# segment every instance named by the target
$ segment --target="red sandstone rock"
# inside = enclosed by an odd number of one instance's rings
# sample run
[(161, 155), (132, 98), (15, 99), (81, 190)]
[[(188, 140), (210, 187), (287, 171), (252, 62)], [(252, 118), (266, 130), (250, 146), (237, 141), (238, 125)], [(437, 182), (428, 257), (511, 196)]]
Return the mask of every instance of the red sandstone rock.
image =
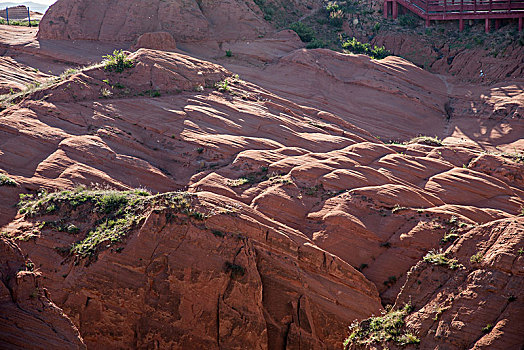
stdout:
[(135, 50), (142, 48), (158, 50), (167, 51), (172, 51), (176, 49), (176, 43), (174, 39), (170, 33), (166, 32), (155, 32), (151, 33), (145, 33), (140, 36), (137, 40), (136, 44), (131, 47)]
[[(481, 322), (497, 314), (504, 283), (519, 286), (519, 266), (510, 264), (518, 257), (503, 246), (519, 247), (522, 231), (511, 226), (493, 251), (482, 243), (499, 239), (497, 224), (514, 221), (524, 203), (521, 175), (524, 167), (518, 159), (484, 154), (482, 148), (522, 151), (522, 99), (519, 88), (510, 82), (493, 87), (457, 86), (394, 56), (379, 62), (359, 55), (345, 55), (325, 50), (301, 50), (294, 34), (285, 32), (273, 37), (228, 43), (214, 49), (200, 48), (206, 55), (225, 56), (221, 50), (229, 47), (236, 53), (227, 64), (230, 69), (183, 54), (144, 49), (130, 55), (136, 65), (120, 74), (94, 67), (34, 93), (0, 114), (0, 166), (21, 185), (15, 188), (1, 188), (0, 220), (9, 234), (26, 237), (40, 226), (28, 217), (13, 218), (18, 194), (43, 188), (54, 190), (99, 183), (120, 189), (142, 187), (158, 192), (187, 189), (198, 197), (197, 205), (214, 215), (204, 223), (173, 217), (169, 207), (149, 208), (148, 219), (117, 250), (103, 249), (96, 262), (76, 265), (53, 248), (66, 248), (80, 237), (45, 228), (33, 239), (17, 243), (41, 269), (51, 296), (78, 327), (88, 347), (158, 347), (254, 348), (339, 347), (351, 322), (380, 312), (380, 302), (391, 303), (417, 286), (408, 272), (431, 249), (465, 247), (460, 260), (466, 263), (478, 243), (492, 265), (469, 269), (472, 278), (454, 281), (453, 288), (474, 294), (478, 284), (490, 290), (489, 298), (499, 304), (485, 312), (462, 298), (472, 320), (478, 311)], [(477, 341), (478, 324), (462, 336), (453, 329), (464, 328), (459, 310), (453, 313), (460, 322), (442, 324), (439, 333), (450, 346), (475, 345), (495, 348), (524, 343), (512, 326), (520, 321), (520, 306), (505, 313), (491, 333)], [(406, 140), (421, 133), (445, 138), (443, 144), (388, 145), (378, 139)], [(67, 215), (85, 228), (97, 218), (92, 211)], [(424, 290), (430, 292), (437, 284), (430, 282), (450, 277), (427, 270)], [(225, 267), (227, 262), (245, 266), (246, 274), (234, 279)], [(426, 311), (407, 323), (423, 331), (430, 311)], [(437, 307), (442, 301), (421, 300), (418, 309)], [(228, 90), (218, 91), (213, 85), (229, 76)], [(452, 120), (446, 120), (450, 94), (454, 94)], [(435, 341), (429, 331), (421, 346), (435, 347)], [(100, 35), (114, 33), (109, 16)], [(444, 239), (450, 232), (462, 237), (454, 243)], [(121, 34), (134, 38), (130, 22)], [(24, 50), (37, 44), (30, 40), (16, 49)], [(212, 229), (227, 233), (223, 238), (213, 234)], [(215, 35), (227, 38), (228, 27)], [(496, 277), (492, 285), (484, 270)], [(64, 42), (52, 42), (63, 51)], [(230, 210), (237, 214), (230, 216), (219, 213)], [(230, 71), (242, 73), (238, 81)], [(73, 17), (86, 9), (76, 8)], [(56, 215), (44, 219), (59, 220)]]
[(103, 1), (59, 0), (49, 8), (40, 23), (39, 32), (39, 39), (55, 39), (117, 41), (133, 41), (146, 32), (165, 31), (171, 33), (176, 41), (192, 41), (213, 38), (219, 40), (224, 40), (252, 38), (269, 30), (269, 25), (261, 18), (258, 7), (252, 2), (234, 0), (220, 1), (166, 1), (156, 0), (142, 3), (130, 0), (119, 0), (110, 4)]
[(16, 348), (48, 349), (52, 348), (69, 349), (85, 349), (86, 347), (77, 329), (63, 311), (50, 300), (49, 293), (44, 284), (41, 274), (35, 271), (36, 267), (32, 261), (24, 259), (22, 252), (13, 242), (2, 237), (0, 241), (0, 347), (7, 349)]

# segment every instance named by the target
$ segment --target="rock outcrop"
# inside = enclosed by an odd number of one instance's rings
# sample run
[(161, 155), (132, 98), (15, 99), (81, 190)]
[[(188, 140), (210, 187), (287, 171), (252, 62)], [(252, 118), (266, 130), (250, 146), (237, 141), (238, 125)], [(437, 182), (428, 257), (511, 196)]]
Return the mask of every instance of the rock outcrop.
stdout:
[(143, 34), (137, 39), (137, 43), (132, 47), (133, 50), (137, 50), (141, 48), (152, 49), (156, 50), (169, 51), (174, 51), (176, 48), (176, 43), (173, 37), (170, 33), (166, 32), (155, 32), (151, 33), (147, 33)]
[(40, 23), (39, 38), (44, 39), (91, 40), (112, 41), (123, 41), (132, 42), (145, 33), (163, 31), (170, 33), (177, 41), (216, 40), (229, 40), (254, 38), (270, 30), (270, 26), (263, 20), (261, 11), (253, 1), (229, 0), (225, 1), (195, 0), (188, 1), (174, 0), (165, 1), (159, 0), (140, 2), (129, 0), (108, 1), (58, 0), (46, 13)]
[[(520, 304), (512, 301), (507, 315), (500, 309), (505, 282), (520, 301), (519, 250), (523, 235), (519, 216), (524, 205), (523, 164), (519, 153), (499, 152), (494, 146), (521, 151), (520, 131), (523, 127), (518, 90), (495, 89), (487, 102), (457, 100), (450, 123), (445, 107), (449, 100), (448, 82), (393, 56), (381, 61), (322, 50), (295, 50), (247, 76), (252, 81), (259, 79), (264, 87), (247, 81), (218, 65), (175, 52), (141, 49), (126, 58), (133, 62), (119, 72), (96, 65), (22, 95), (0, 113), (0, 169), (19, 185), (0, 188), (2, 232), (17, 244), (44, 276), (49, 294), (78, 328), (88, 347), (231, 348), (340, 348), (350, 322), (379, 314), (384, 304), (402, 304), (417, 289), (412, 277), (435, 266), (422, 262), (428, 251), (444, 251), (464, 266), (438, 278), (468, 277), (450, 284), (450, 293), (468, 290), (474, 295), (477, 281), (493, 289), (494, 309), (486, 313), (499, 319), (487, 319), (482, 308), (467, 304), (472, 316), (494, 325), (487, 331), (508, 329), (507, 338), (494, 336), (478, 342), (478, 323), (463, 335), (442, 331), (448, 345), (485, 344), (495, 349), (524, 342), (509, 324), (519, 323)], [(100, 209), (101, 198), (83, 197), (86, 191), (81, 185), (88, 188), (145, 189), (138, 191), (146, 199), (129, 198), (138, 215), (122, 218), (119, 211)], [(412, 297), (414, 310), (404, 321), (420, 330), (421, 346), (433, 346), (436, 340), (412, 319), (435, 303), (440, 289), (428, 278), (424, 285), (430, 296)], [(35, 195), (39, 210), (14, 210), (19, 194), (35, 193), (39, 189), (82, 195), (81, 200), (67, 203), (52, 200), (54, 194)], [(417, 136), (418, 128), (441, 135), (455, 124), (456, 135), (445, 139), (421, 137), (405, 143), (383, 143), (378, 136), (393, 139)], [(280, 45), (267, 39), (254, 44), (261, 53), (264, 45)], [(498, 276), (491, 286), (479, 270)], [(510, 242), (512, 254), (491, 241)], [(468, 266), (468, 260), (479, 251), (484, 258)], [(469, 118), (467, 108), (476, 109), (478, 119)], [(129, 225), (129, 231), (110, 230), (120, 225)], [(119, 206), (118, 191), (115, 198), (103, 200)], [(504, 107), (511, 118), (498, 117)], [(468, 132), (461, 143), (456, 134)]]
[(1, 237), (0, 242), (0, 347), (7, 349), (49, 349), (53, 348), (68, 349), (85, 349), (86, 347), (76, 327), (60, 308), (51, 301), (41, 274), (36, 271), (36, 267), (32, 261), (25, 259), (19, 248), (11, 241)]

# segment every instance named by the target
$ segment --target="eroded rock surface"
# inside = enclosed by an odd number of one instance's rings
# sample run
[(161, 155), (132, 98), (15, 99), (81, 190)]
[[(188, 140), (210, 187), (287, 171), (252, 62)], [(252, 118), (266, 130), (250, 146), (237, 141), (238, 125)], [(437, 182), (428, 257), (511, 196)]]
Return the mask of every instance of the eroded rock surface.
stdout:
[(69, 349), (87, 349), (76, 327), (61, 309), (51, 301), (41, 274), (35, 271), (36, 267), (32, 261), (25, 259), (19, 248), (13, 242), (2, 237), (0, 241), (0, 347), (7, 349), (48, 349), (52, 348)]
[[(519, 216), (524, 204), (520, 131), (523, 127), (517, 87), (509, 93), (501, 88), (488, 103), (473, 106), (484, 124), (464, 142), (458, 142), (456, 133), (467, 131), (473, 120), (457, 107), (451, 123), (447, 122), (448, 85), (445, 79), (438, 78), (401, 59), (392, 57), (378, 62), (362, 56), (344, 55), (323, 50), (298, 50), (286, 55), (264, 53), (268, 66), (248, 76), (252, 82), (260, 79), (262, 86), (246, 81), (219, 65), (179, 53), (142, 49), (130, 55), (135, 64), (119, 74), (95, 65), (20, 98), (0, 114), (0, 168), (19, 185), (0, 188), (3, 231), (19, 245), (50, 283), (44, 283), (53, 299), (75, 323), (88, 347), (113, 347), (300, 348), (340, 348), (350, 323), (380, 313), (384, 303), (402, 304), (416, 284), (412, 277), (430, 268), (421, 261), (428, 251), (444, 249), (466, 267), (452, 273), (478, 275), (481, 266), (501, 278), (493, 288), (494, 313), (484, 311), (475, 300), (467, 306), (480, 322), (498, 322), (494, 330), (508, 329), (507, 336), (481, 338), (476, 324), (465, 334), (451, 336), (445, 341), (454, 346), (477, 344), (497, 349), (524, 342), (512, 326), (521, 320), (516, 312), (500, 312), (503, 283), (520, 286), (519, 256), (483, 243), (500, 239), (518, 250), (523, 236)], [(182, 215), (168, 202), (156, 202), (144, 207), (144, 217), (123, 240), (100, 247), (91, 259), (82, 259), (70, 250), (72, 245), (83, 240), (101, 217), (95, 206), (56, 208), (33, 218), (30, 213), (16, 215), (17, 195), (44, 188), (53, 191), (97, 184), (118, 189), (145, 188), (156, 194), (185, 189), (203, 218)], [(436, 344), (426, 323), (411, 320), (427, 317), (421, 310), (438, 302), (429, 297), (412, 302), (417, 309), (405, 321), (418, 329), (423, 346)], [(385, 143), (375, 136), (378, 131), (387, 139), (415, 137), (419, 126), (430, 132), (456, 126), (455, 135), (444, 140), (422, 138), (406, 144)], [(474, 243), (486, 258), (481, 265), (467, 265)], [(425, 273), (428, 293), (436, 288), (431, 279), (441, 277), (439, 267)], [(453, 290), (473, 290), (474, 281), (462, 280), (452, 285)], [(266, 45), (283, 49), (278, 39), (264, 39), (253, 55)], [(489, 141), (515, 153), (482, 150)], [(496, 121), (495, 108), (507, 111), (511, 118)], [(68, 233), (62, 228), (67, 221), (79, 229)], [(465, 98), (454, 102), (454, 106), (467, 108)], [(304, 68), (313, 73), (303, 80), (299, 74)], [(498, 311), (504, 322), (488, 319)], [(508, 106), (510, 98), (518, 102), (514, 110)], [(513, 289), (517, 301), (523, 298), (517, 288)]]

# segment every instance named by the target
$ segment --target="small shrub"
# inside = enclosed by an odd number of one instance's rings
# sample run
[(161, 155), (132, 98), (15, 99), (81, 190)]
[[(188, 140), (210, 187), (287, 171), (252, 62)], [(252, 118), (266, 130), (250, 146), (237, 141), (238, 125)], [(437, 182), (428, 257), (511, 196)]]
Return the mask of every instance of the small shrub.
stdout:
[(215, 88), (220, 92), (231, 92), (230, 83), (228, 79), (224, 79), (223, 81), (218, 82), (215, 84)]
[(104, 87), (100, 89), (100, 95), (105, 98), (110, 98), (113, 94), (110, 90)]
[(404, 318), (413, 310), (410, 304), (406, 304), (401, 310), (395, 310), (391, 309), (380, 316), (376, 316), (359, 322), (354, 322), (349, 328), (351, 332), (349, 336), (344, 342), (344, 348), (347, 349), (350, 345), (359, 346), (368, 346), (373, 343), (377, 343), (382, 344), (391, 341), (398, 345), (415, 344), (421, 341), (410, 332), (402, 331), (405, 324)]
[(335, 27), (342, 27), (344, 20), (345, 17), (343, 11), (341, 10), (338, 10), (330, 12), (329, 17), (329, 23)]
[(394, 214), (403, 210), (409, 209), (408, 208), (400, 206), (399, 204), (396, 204), (392, 210), (393, 215)]
[(395, 284), (397, 280), (397, 277), (395, 276), (390, 276), (389, 275), (388, 280), (387, 280), (382, 283), (386, 286), (391, 286)]
[(425, 145), (438, 147), (443, 146), (443, 142), (435, 136), (436, 137), (423, 136), (419, 136), (412, 139), (407, 143), (412, 144), (425, 144)]
[(455, 233), (449, 233), (444, 236), (441, 241), (443, 243), (453, 242), (459, 238), (459, 235)]
[(228, 57), (232, 57), (232, 55), (233, 55), (231, 50), (226, 50), (225, 54), (227, 58)]
[(369, 56), (374, 59), (380, 60), (390, 55), (390, 52), (383, 47), (379, 47), (375, 46), (373, 47), (368, 43), (360, 43), (357, 39), (353, 37), (352, 39), (349, 39), (342, 43), (342, 47), (346, 52), (350, 52), (356, 54), (364, 54)]
[(420, 339), (415, 335), (411, 333), (406, 333), (399, 337), (398, 341), (396, 342), (401, 346), (403, 346), (411, 344), (418, 344), (420, 343)]
[(463, 266), (457, 262), (459, 261), (455, 259), (450, 259), (446, 257), (444, 252), (440, 251), (442, 250), (438, 251), (433, 250), (429, 252), (424, 256), (423, 261), (429, 264), (431, 264), (439, 266), (446, 266), (451, 269), (453, 270)]
[(126, 54), (121, 50), (116, 50), (111, 54), (103, 56), (104, 60), (103, 62), (104, 66), (104, 69), (110, 71), (114, 71), (118, 73), (122, 73), (126, 69), (134, 67), (134, 61), (128, 58)]
[(306, 48), (309, 49), (323, 48), (327, 46), (327, 45), (324, 41), (314, 38), (316, 39), (314, 39), (306, 45)]
[(80, 229), (73, 224), (71, 224), (67, 226), (66, 231), (71, 234), (75, 234), (81, 231), (80, 230)]
[(97, 204), (100, 211), (106, 214), (112, 213), (119, 210), (123, 207), (127, 205), (128, 201), (127, 195), (124, 193), (115, 192), (111, 192), (111, 193), (104, 195), (98, 199), (98, 203)]
[(248, 183), (250, 183), (249, 179), (243, 177), (235, 180), (228, 180), (228, 185), (230, 185), (232, 187), (239, 187)]
[(290, 29), (296, 32), (297, 34), (303, 42), (311, 42), (315, 37), (315, 33), (313, 29), (307, 25), (301, 22), (296, 22), (292, 24), (291, 24), (289, 28)]
[(483, 329), (482, 327), (482, 332), (486, 334), (489, 333), (490, 333), (494, 326), (493, 324), (487, 324)]
[(212, 230), (213, 235), (215, 235), (217, 237), (222, 238), (226, 236), (227, 235), (223, 232), (219, 230)]
[(482, 262), (484, 258), (482, 253), (479, 252), (474, 255), (470, 257), (470, 262), (473, 263), (480, 263)]
[(337, 1), (329, 1), (325, 6), (325, 11), (327, 11), (329, 13), (340, 10), (340, 6)]
[(17, 182), (12, 179), (6, 175), (1, 173), (0, 174), (0, 186), (6, 186), (15, 187), (18, 185)]

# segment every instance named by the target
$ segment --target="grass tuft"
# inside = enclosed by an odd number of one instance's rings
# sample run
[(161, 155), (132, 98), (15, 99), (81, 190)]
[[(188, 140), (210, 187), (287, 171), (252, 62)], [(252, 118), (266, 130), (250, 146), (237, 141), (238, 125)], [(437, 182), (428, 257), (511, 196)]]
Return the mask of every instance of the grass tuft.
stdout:
[(423, 257), (423, 261), (429, 264), (431, 264), (439, 266), (445, 266), (453, 270), (462, 267), (462, 265), (458, 263), (458, 260), (454, 259), (447, 258), (442, 250), (437, 251), (435, 250), (431, 250)]
[(437, 136), (433, 137), (425, 136), (421, 135), (412, 139), (407, 143), (410, 144), (424, 144), (430, 146), (438, 147), (443, 146), (443, 142)]
[(406, 304), (401, 310), (392, 310), (385, 312), (380, 316), (375, 316), (360, 322), (354, 322), (349, 328), (351, 332), (349, 336), (344, 342), (344, 348), (347, 349), (350, 345), (357, 346), (368, 346), (375, 343), (393, 342), (398, 345), (417, 344), (421, 341), (413, 333), (403, 330), (405, 323), (404, 319), (412, 310), (411, 304)]
[(110, 71), (114, 71), (118, 73), (122, 73), (126, 69), (134, 67), (134, 61), (128, 58), (127, 54), (124, 53), (123, 50), (114, 50), (113, 54), (110, 54), (103, 56), (104, 60), (103, 62), (105, 70)]
[(0, 173), (0, 186), (4, 186), (15, 187), (19, 184), (8, 176), (2, 173)]

